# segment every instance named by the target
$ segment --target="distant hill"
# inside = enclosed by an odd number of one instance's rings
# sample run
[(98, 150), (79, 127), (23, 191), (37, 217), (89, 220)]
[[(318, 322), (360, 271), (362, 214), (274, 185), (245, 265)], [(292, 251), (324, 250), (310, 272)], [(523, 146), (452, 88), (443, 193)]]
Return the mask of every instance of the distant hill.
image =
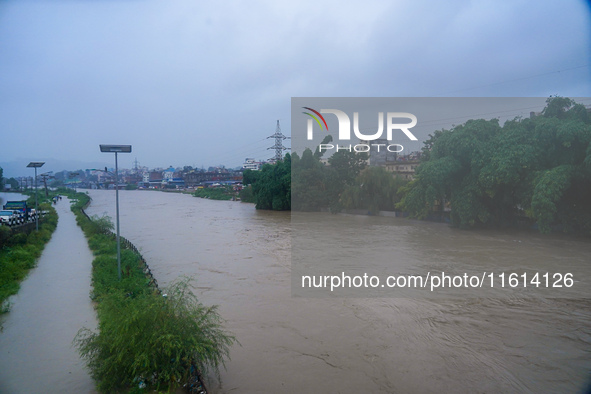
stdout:
[(113, 163), (112, 157), (108, 157), (112, 160), (88, 162), (73, 160), (64, 160), (52, 158), (20, 158), (16, 160), (7, 162), (0, 162), (0, 165), (3, 169), (3, 176), (7, 178), (25, 176), (33, 176), (35, 171), (31, 168), (26, 168), (27, 164), (33, 161), (44, 161), (45, 165), (38, 169), (38, 174), (48, 172), (50, 171), (57, 172), (65, 170), (72, 171), (81, 169), (83, 170), (93, 168), (104, 168), (105, 166), (112, 167)]

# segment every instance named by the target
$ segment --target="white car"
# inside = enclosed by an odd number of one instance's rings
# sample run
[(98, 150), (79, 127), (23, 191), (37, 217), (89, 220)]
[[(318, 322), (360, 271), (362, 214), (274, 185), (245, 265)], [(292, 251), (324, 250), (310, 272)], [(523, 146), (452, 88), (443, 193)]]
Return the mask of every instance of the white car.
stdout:
[(4, 210), (0, 211), (0, 223), (4, 225), (8, 225), (11, 226), (16, 224), (20, 224), (22, 221), (22, 217), (17, 211), (7, 210)]

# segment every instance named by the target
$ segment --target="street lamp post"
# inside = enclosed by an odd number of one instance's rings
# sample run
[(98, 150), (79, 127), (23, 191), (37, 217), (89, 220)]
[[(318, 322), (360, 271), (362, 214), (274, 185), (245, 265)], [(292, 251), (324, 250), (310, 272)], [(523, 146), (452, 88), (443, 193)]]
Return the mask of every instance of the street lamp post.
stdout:
[(39, 229), (38, 222), (39, 215), (38, 208), (38, 198), (37, 193), (38, 195), (37, 184), (37, 168), (43, 167), (42, 166), (46, 163), (44, 162), (30, 162), (27, 166), (27, 167), (36, 169), (35, 170), (35, 206), (36, 226), (36, 231), (40, 230)]
[(48, 179), (55, 178), (49, 174), (53, 173), (53, 171), (52, 171), (42, 174), (40, 174), (41, 179), (42, 178), (44, 185), (45, 193), (47, 199), (48, 196), (47, 179), (50, 178)]
[[(81, 174), (78, 172), (71, 172), (68, 177), (71, 179), (75, 177), (77, 177)], [(74, 189), (75, 193), (77, 192), (76, 185), (76, 183), (74, 183)]]
[(106, 145), (100, 144), (100, 152), (106, 152), (115, 153), (115, 179), (116, 201), (116, 232), (117, 252), (118, 274), (118, 279), (121, 280), (121, 266), (120, 243), (120, 234), (119, 211), (118, 182), (118, 153), (131, 153), (131, 145)]

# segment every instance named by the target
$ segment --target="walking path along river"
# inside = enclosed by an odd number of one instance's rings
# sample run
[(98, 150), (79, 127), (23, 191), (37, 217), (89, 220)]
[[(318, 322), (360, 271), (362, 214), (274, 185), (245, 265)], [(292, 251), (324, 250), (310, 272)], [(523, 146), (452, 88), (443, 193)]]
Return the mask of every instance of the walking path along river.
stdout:
[(71, 343), (80, 328), (85, 327), (95, 330), (97, 324), (94, 311), (89, 297), (92, 256), (85, 238), (81, 230), (77, 225), (67, 199), (63, 199), (55, 205), (59, 218), (57, 228), (38, 261), (37, 266), (21, 284), (21, 288), (18, 294), (12, 298), (11, 310), (3, 319), (4, 330), (0, 334), (0, 393), (12, 394), (59, 393), (95, 393), (94, 384), (76, 350)]

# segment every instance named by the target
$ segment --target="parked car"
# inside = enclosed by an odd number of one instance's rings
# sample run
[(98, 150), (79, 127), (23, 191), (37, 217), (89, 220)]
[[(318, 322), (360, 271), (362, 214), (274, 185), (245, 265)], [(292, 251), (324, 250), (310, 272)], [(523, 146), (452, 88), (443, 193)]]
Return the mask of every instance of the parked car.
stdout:
[(24, 219), (21, 214), (17, 211), (7, 210), (3, 210), (1, 211), (0, 212), (0, 222), (4, 225), (8, 225), (10, 226), (22, 223)]
[(30, 213), (31, 208), (27, 206), (26, 201), (7, 201), (4, 205), (2, 209), (6, 211), (12, 211), (16, 213), (19, 217), (21, 223), (28, 221), (29, 211)]

